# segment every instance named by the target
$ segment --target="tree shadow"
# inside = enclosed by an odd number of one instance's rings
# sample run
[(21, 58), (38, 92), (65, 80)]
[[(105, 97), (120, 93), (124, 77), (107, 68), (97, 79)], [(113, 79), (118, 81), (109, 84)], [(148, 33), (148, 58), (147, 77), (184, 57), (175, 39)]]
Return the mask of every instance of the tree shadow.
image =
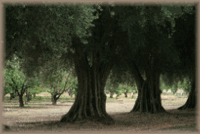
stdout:
[[(133, 128), (138, 127), (140, 127), (140, 125), (143, 125), (148, 127), (148, 122), (152, 120), (154, 117), (153, 118), (152, 116), (156, 115), (158, 120), (168, 114), (170, 114), (170, 116), (181, 118), (177, 120), (181, 120), (182, 117), (183, 118), (193, 117), (196, 115), (193, 113), (184, 113), (177, 110), (177, 111), (173, 109), (171, 110), (167, 110), (167, 112), (165, 113), (161, 113), (159, 116), (159, 117), (155, 114), (146, 113), (132, 112), (133, 113), (128, 112), (124, 112), (112, 114), (110, 114), (113, 119), (115, 120), (115, 124), (114, 124), (110, 126), (111, 128), (124, 127), (124, 129), (128, 128), (133, 126)], [(78, 129), (85, 126), (87, 127), (91, 126), (91, 128), (96, 128), (94, 127), (101, 128), (105, 128), (108, 126), (104, 125), (98, 123), (100, 122), (93, 121), (93, 122), (88, 120), (84, 121), (76, 122), (72, 123), (62, 122), (58, 119), (51, 121), (44, 121), (26, 122), (18, 122), (10, 128), (14, 127), (12, 128), (17, 129), (19, 128), (21, 130), (32, 130), (35, 128), (42, 130), (44, 129), (42, 128), (48, 129), (52, 129), (56, 127), (57, 128), (61, 128)], [(162, 124), (159, 125), (166, 125), (165, 124), (164, 120), (163, 123), (163, 124), (159, 121), (157, 122)], [(172, 123), (173, 125), (173, 120), (171, 120), (167, 123)], [(140, 116), (144, 119), (140, 121), (140, 118), (138, 118)], [(149, 118), (149, 115), (153, 115), (151, 116), (150, 117), (152, 118)], [(135, 121), (132, 120), (136, 119), (135, 120)], [(184, 123), (187, 124), (187, 123), (188, 122)]]

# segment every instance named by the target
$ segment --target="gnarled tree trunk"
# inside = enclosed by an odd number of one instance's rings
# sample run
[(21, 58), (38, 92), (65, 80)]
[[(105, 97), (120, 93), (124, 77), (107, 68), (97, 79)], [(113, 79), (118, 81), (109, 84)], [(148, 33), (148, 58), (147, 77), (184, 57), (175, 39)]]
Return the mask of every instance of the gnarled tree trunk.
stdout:
[(109, 64), (102, 64), (100, 68), (97, 63), (93, 64), (93, 66), (89, 66), (87, 58), (83, 59), (78, 59), (77, 57), (73, 60), (75, 60), (75, 68), (78, 78), (78, 89), (74, 104), (73, 105), (67, 114), (63, 115), (61, 119), (61, 122), (73, 122), (81, 120), (93, 120), (101, 122), (106, 124), (110, 124), (114, 123), (114, 120), (107, 114), (105, 104), (106, 106), (106, 96), (104, 92), (104, 88), (106, 83), (106, 81), (110, 72), (112, 65), (108, 63)]
[(156, 71), (152, 72), (154, 71), (150, 68), (147, 70), (146, 71), (146, 75), (147, 79), (145, 81), (142, 77), (139, 71), (139, 70), (134, 62), (130, 62), (128, 63), (130, 72), (133, 74), (138, 90), (138, 97), (134, 106), (131, 112), (137, 112), (135, 111), (144, 112), (148, 112), (152, 113), (163, 112), (165, 111), (163, 107), (162, 108), (160, 93), (161, 95), (161, 92), (159, 88), (159, 75)]
[(197, 108), (196, 107), (197, 101), (196, 93), (197, 95), (196, 91), (195, 78), (192, 82), (191, 86), (191, 90), (189, 94), (189, 96), (186, 102), (183, 106), (179, 107), (178, 110), (193, 109)]

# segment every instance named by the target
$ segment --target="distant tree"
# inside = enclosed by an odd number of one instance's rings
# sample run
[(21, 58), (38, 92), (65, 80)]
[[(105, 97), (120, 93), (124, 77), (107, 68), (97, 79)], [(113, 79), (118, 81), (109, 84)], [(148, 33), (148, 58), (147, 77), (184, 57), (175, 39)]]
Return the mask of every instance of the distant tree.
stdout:
[[(142, 112), (148, 111), (153, 112), (163, 111), (160, 101), (159, 77), (164, 68), (168, 68), (176, 59), (176, 53), (174, 54), (172, 42), (169, 38), (171, 37), (171, 24), (174, 25), (174, 15), (183, 14), (180, 6), (171, 7), (161, 6), (155, 7), (140, 5), (136, 6), (94, 5), (86, 5), (84, 4), (76, 5), (65, 4), (67, 5), (55, 5), (49, 6), (45, 5), (39, 6), (7, 6), (6, 9), (6, 25), (6, 34), (7, 36), (6, 41), (11, 41), (6, 44), (6, 55), (11, 47), (15, 44), (17, 49), (12, 49), (18, 56), (24, 58), (24, 62), (23, 67), (29, 75), (34, 72), (40, 71), (39, 68), (49, 61), (59, 61), (63, 60), (66, 65), (74, 66), (78, 81), (77, 95), (74, 103), (68, 113), (61, 117), (61, 122), (73, 122), (77, 120), (90, 119), (105, 121), (109, 124), (114, 122), (112, 118), (107, 113), (105, 109), (106, 97), (104, 90), (110, 72), (120, 57), (124, 59), (128, 65), (129, 71), (134, 78), (138, 88), (138, 100), (136, 103), (136, 111), (140, 110)], [(16, 37), (12, 38), (16, 33), (19, 33)], [(145, 74), (144, 78), (141, 76)]]
[[(122, 94), (124, 94), (126, 98), (128, 97), (128, 93), (132, 92), (136, 90), (134, 83), (135, 85), (135, 83), (131, 77), (131, 76), (127, 70), (126, 69), (125, 65), (120, 64), (121, 65), (115, 65), (112, 70), (106, 83), (106, 88), (108, 92), (109, 90), (110, 94), (110, 99), (111, 97), (112, 99), (114, 94), (118, 95), (115, 97), (117, 98)], [(115, 64), (119, 64), (119, 61), (118, 62)]]
[(168, 84), (167, 86), (163, 79), (161, 74), (160, 81), (160, 88), (163, 93), (163, 90), (167, 91), (169, 88)]
[(55, 61), (53, 62), (49, 62), (45, 67), (44, 65), (43, 70), (40, 76), (42, 80), (45, 87), (48, 87), (47, 93), (48, 91), (51, 95), (51, 100), (53, 105), (56, 105), (57, 101), (63, 93), (70, 90), (74, 84), (76, 80), (72, 75), (73, 71), (71, 68), (67, 68), (63, 63), (59, 61)]
[(33, 86), (33, 84), (34, 78), (27, 77), (23, 72), (23, 70), (21, 70), (19, 62), (20, 62), (20, 59), (15, 55), (14, 54), (12, 60), (10, 60), (6, 61), (6, 63), (4, 71), (4, 79), (5, 85), (4, 83), (5, 88), (3, 89), (8, 90), (9, 90), (10, 93), (16, 93), (19, 98), (19, 105), (20, 107), (24, 107), (23, 96), (27, 89)]
[(78, 88), (78, 83), (79, 82), (75, 81), (71, 88), (68, 90), (68, 94), (72, 97), (73, 95), (77, 96)]
[(184, 78), (181, 82), (180, 80), (178, 87), (179, 85), (179, 89), (180, 88), (187, 94), (189, 94), (191, 90), (191, 81), (192, 83), (191, 79), (187, 78)]
[[(38, 85), (37, 83), (30, 91), (30, 92), (32, 95), (34, 99), (36, 96), (36, 94), (38, 94), (45, 91), (45, 87), (41, 84)], [(41, 83), (40, 81), (39, 83)]]
[(109, 76), (107, 81), (106, 82), (106, 86), (107, 92), (108, 90), (110, 94), (110, 98), (113, 98), (113, 95), (116, 94), (117, 95), (116, 98), (120, 95), (121, 95), (122, 92), (119, 90), (122, 90), (118, 88), (119, 84), (120, 83), (119, 78), (115, 77), (115, 75), (113, 75), (112, 71)]
[(32, 85), (31, 87), (27, 89), (25, 93), (26, 93), (26, 99), (25, 103), (29, 102), (32, 98), (33, 96), (35, 99), (36, 94), (37, 94), (44, 91), (44, 88), (42, 88), (42, 84), (41, 80), (37, 77), (35, 77), (32, 83), (33, 87)]
[[(172, 92), (174, 95), (177, 91), (179, 87), (179, 84), (177, 84), (181, 81), (177, 78), (175, 78), (177, 77), (172, 75), (169, 80), (169, 76), (163, 75), (161, 76), (162, 84), (162, 88), (165, 87), (167, 92), (170, 88)], [(171, 80), (172, 78), (173, 80), (174, 81)]]

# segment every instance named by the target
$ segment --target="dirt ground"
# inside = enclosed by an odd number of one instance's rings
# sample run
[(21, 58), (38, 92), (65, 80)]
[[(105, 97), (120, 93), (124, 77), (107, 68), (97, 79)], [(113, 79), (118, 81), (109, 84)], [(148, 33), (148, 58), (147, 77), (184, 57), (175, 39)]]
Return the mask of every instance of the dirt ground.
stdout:
[(131, 131), (177, 131), (181, 130), (186, 131), (196, 131), (195, 124), (196, 126), (196, 115), (199, 113), (193, 110), (188, 110), (180, 111), (175, 109), (181, 106), (187, 101), (187, 97), (179, 97), (171, 95), (162, 95), (162, 103), (163, 107), (167, 110), (167, 113), (151, 114), (134, 112), (136, 113), (129, 113), (133, 107), (135, 103), (135, 99), (125, 99), (121, 98), (113, 102), (108, 100), (106, 104), (106, 109), (108, 113), (112, 116), (115, 121), (115, 125), (106, 126), (95, 122), (91, 122), (87, 121), (88, 122), (66, 123), (60, 123), (59, 121), (62, 115), (66, 114), (71, 107), (74, 102), (58, 101), (56, 106), (51, 105), (51, 101), (37, 102), (29, 102), (30, 107), (20, 108), (13, 103), (8, 103), (4, 104), (4, 110), (3, 115), (4, 121), (6, 125), (10, 126), (11, 129), (9, 131), (13, 132), (20, 131), (43, 131), (41, 132), (48, 131), (78, 131), (87, 130), (92, 131), (90, 130), (124, 131), (122, 130)]

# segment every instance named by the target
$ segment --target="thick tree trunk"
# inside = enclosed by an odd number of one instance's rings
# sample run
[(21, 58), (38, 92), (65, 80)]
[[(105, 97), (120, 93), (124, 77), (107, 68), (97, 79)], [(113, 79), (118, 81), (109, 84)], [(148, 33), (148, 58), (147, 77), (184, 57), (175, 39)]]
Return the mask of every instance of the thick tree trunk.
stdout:
[(144, 80), (141, 75), (139, 71), (139, 70), (134, 62), (129, 63), (129, 69), (132, 74), (133, 74), (138, 90), (138, 97), (134, 106), (131, 112), (137, 112), (135, 111), (144, 112), (154, 113), (161, 112), (165, 112), (164, 108), (162, 107), (160, 93), (161, 95), (161, 91), (159, 88), (159, 74), (155, 71), (154, 73), (149, 67), (147, 71), (146, 69), (146, 74), (147, 80)]
[[(75, 49), (75, 53), (70, 53), (72, 54), (75, 66), (75, 70), (78, 78), (78, 89), (74, 104), (73, 105), (67, 114), (63, 115), (60, 121), (63, 122), (73, 122), (83, 120), (88, 120), (97, 121), (107, 125), (115, 123), (111, 116), (108, 115), (106, 111), (106, 96), (104, 92), (105, 84), (106, 86), (106, 81), (112, 68), (114, 64), (115, 63), (109, 60), (106, 62), (101, 58), (105, 56), (104, 52), (103, 54), (105, 47), (102, 47), (102, 49), (97, 48), (97, 45), (92, 45), (94, 46), (90, 48), (93, 50), (92, 53), (86, 53), (83, 49), (83, 45), (78, 38), (73, 38), (72, 41)], [(115, 42), (110, 40), (111, 44), (110, 46), (109, 44), (110, 50), (114, 51), (115, 52), (115, 50), (117, 46)], [(101, 40), (100, 44), (105, 41), (104, 35)], [(114, 55), (115, 53), (111, 53)], [(107, 58), (109, 57), (104, 57)]]
[(20, 95), (19, 93), (19, 107), (24, 107), (23, 96), (24, 95)]
[(106, 83), (106, 81), (110, 72), (111, 68), (108, 64), (100, 68), (96, 67), (97, 66), (90, 67), (89, 64), (85, 63), (80, 65), (80, 63), (84, 61), (82, 60), (78, 62), (75, 62), (75, 67), (78, 78), (78, 90), (77, 95), (75, 99), (75, 101), (73, 105), (67, 114), (63, 115), (61, 119), (61, 122), (73, 122), (83, 120), (89, 120), (98, 121), (105, 124), (110, 124), (114, 123), (114, 120), (107, 114), (105, 105), (106, 103), (106, 96), (104, 92), (104, 88)]
[(142, 86), (141, 86), (137, 88), (141, 88), (140, 89), (138, 93), (138, 97), (136, 101), (135, 105), (131, 112), (137, 112), (135, 111), (144, 112), (148, 112), (152, 113), (165, 112), (164, 108), (162, 107), (160, 93), (161, 95), (161, 92), (158, 85), (157, 81), (152, 79), (152, 80), (149, 81), (147, 80), (143, 82)]
[(196, 109), (197, 99), (197, 95), (196, 97), (197, 92), (196, 94), (195, 80), (193, 80), (191, 86), (191, 90), (189, 94), (189, 96), (186, 102), (183, 106), (179, 107), (178, 110), (192, 109)]
[(105, 106), (106, 100), (106, 96), (103, 90), (105, 85), (106, 80), (104, 79), (99, 79), (98, 76), (100, 74), (93, 75), (95, 74), (88, 73), (90, 74), (85, 73), (81, 73), (80, 75), (79, 73), (79, 84), (77, 96), (73, 105), (69, 112), (61, 118), (61, 122), (73, 122), (77, 120), (92, 119), (92, 120), (107, 121), (103, 123), (108, 123), (108, 124), (113, 122), (113, 120), (106, 112)]
[(114, 93), (112, 92), (110, 92), (110, 98), (113, 98)]

